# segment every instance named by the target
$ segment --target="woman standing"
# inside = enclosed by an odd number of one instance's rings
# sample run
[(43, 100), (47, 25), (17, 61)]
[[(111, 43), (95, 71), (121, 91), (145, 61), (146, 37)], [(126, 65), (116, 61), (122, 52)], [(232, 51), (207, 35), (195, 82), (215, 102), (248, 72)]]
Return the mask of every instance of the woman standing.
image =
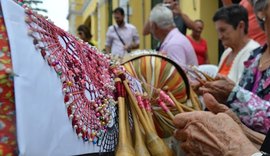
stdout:
[(203, 64), (207, 64), (209, 63), (207, 51), (208, 50), (207, 45), (207, 44), (206, 40), (201, 37), (201, 34), (203, 30), (204, 26), (204, 22), (202, 20), (198, 19), (194, 21), (196, 22), (195, 23), (197, 28), (196, 30), (192, 30), (192, 34), (189, 36), (187, 36), (187, 37), (191, 43), (194, 49), (198, 60), (198, 64), (200, 65)]

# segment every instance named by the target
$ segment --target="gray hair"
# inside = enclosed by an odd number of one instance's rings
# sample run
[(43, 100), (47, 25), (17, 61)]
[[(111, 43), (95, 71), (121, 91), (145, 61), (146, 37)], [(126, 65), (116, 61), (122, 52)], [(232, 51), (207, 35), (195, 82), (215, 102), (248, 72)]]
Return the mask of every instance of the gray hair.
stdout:
[(175, 26), (174, 20), (173, 19), (173, 15), (172, 11), (163, 4), (159, 3), (161, 4), (157, 4), (151, 11), (150, 16), (150, 21), (156, 23), (159, 28), (164, 29), (165, 29), (171, 26)]
[(256, 13), (260, 11), (263, 11), (267, 6), (268, 8), (268, 2), (269, 4), (268, 0), (251, 0), (252, 3), (254, 7), (254, 12)]

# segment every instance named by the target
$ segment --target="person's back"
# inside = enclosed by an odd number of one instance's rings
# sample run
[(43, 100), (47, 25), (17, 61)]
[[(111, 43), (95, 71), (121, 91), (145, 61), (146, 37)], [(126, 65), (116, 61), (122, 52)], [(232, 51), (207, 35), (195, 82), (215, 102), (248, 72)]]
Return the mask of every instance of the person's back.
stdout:
[(193, 47), (189, 41), (186, 36), (185, 36), (176, 28), (170, 31), (170, 32), (166, 37), (164, 41), (161, 45), (160, 50), (161, 52), (167, 54), (167, 56), (182, 66), (189, 65), (198, 65), (197, 57), (196, 56)]
[(160, 46), (159, 51), (166, 55), (177, 63), (182, 66), (191, 65), (198, 65), (196, 55), (193, 48), (191, 44), (185, 36), (177, 29), (173, 20), (173, 16), (172, 11), (165, 6), (161, 4), (159, 4), (153, 8), (150, 14), (150, 20), (151, 29), (150, 29), (153, 36), (155, 38), (161, 42)]

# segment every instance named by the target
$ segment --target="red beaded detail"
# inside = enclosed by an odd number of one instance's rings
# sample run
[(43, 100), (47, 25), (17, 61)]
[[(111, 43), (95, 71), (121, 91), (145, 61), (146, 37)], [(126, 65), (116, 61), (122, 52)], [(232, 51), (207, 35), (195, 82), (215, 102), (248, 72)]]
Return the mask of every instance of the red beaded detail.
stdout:
[(85, 141), (94, 141), (94, 143), (104, 134), (111, 119), (111, 108), (115, 105), (114, 96), (114, 83), (113, 79), (114, 75), (110, 68), (110, 61), (107, 56), (99, 52), (96, 48), (69, 34), (56, 26), (42, 16), (37, 14), (26, 8), (26, 21), (29, 26), (29, 35), (33, 37), (35, 46), (40, 51), (41, 55), (55, 71), (61, 79), (64, 98), (64, 102), (67, 107), (67, 113), (69, 117), (77, 135)]

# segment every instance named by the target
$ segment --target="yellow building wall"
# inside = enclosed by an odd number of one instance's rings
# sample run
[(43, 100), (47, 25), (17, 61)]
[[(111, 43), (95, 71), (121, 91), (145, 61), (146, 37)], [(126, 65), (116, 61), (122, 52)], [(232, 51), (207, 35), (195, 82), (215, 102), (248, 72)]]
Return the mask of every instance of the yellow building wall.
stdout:
[[(119, 0), (112, 0), (112, 10), (113, 10), (119, 6)], [(113, 22), (114, 23), (115, 23), (114, 19)]]
[[(152, 46), (151, 45), (150, 35), (149, 35), (146, 37), (143, 36), (142, 33), (145, 22), (148, 18), (151, 8), (151, 1), (149, 0), (129, 0), (130, 12), (131, 12), (129, 16), (129, 23), (133, 24), (137, 29), (139, 34), (140, 40), (140, 49), (148, 49)], [(119, 0), (112, 0), (112, 5), (113, 10), (119, 6)], [(113, 20), (112, 19), (114, 25), (115, 23), (114, 18)], [(111, 15), (112, 17), (113, 19), (113, 15)], [(127, 13), (126, 16), (128, 16)]]
[(100, 14), (98, 18), (98, 35), (99, 33), (98, 38), (98, 48), (101, 50), (105, 48), (106, 34), (108, 27), (108, 14), (109, 12), (108, 7), (108, 3), (106, 3), (105, 0), (102, 4), (101, 2), (100, 5), (98, 7), (98, 11)]
[(98, 41), (98, 24), (97, 11), (95, 11), (95, 12), (91, 14), (91, 32), (93, 36), (93, 39), (96, 41)]
[[(119, 0), (112, 0), (112, 11), (118, 7), (119, 5)], [(112, 24), (115, 24), (115, 19), (114, 21), (113, 13), (108, 14), (111, 16), (112, 20)]]
[(91, 1), (87, 7), (86, 8), (82, 16), (84, 22), (85, 20), (86, 22), (86, 20), (88, 17), (90, 15), (94, 12), (97, 6), (98, 2), (98, 0), (91, 0)]
[[(69, 26), (74, 28), (76, 30), (79, 25), (83, 22), (82, 16), (75, 14), (71, 14), (70, 20), (71, 18), (73, 22), (69, 24)], [(81, 9), (83, 4), (83, 0), (70, 0), (69, 3), (70, 6), (71, 4), (71, 10), (76, 11), (74, 12), (79, 12)], [(75, 31), (71, 33), (73, 33), (73, 34), (77, 32)]]
[[(145, 18), (143, 22), (144, 22), (143, 24), (144, 26), (147, 21), (148, 21), (151, 10), (151, 2), (149, 1), (144, 1), (145, 16)], [(146, 49), (150, 49), (151, 47), (151, 36), (149, 35), (145, 37), (144, 36), (145, 48)]]
[(77, 16), (76, 20), (75, 20), (76, 22), (75, 27), (77, 31), (78, 26), (82, 24), (83, 24), (84, 21), (83, 20), (82, 16)]
[(201, 0), (181, 0), (180, 4), (179, 4), (181, 9), (183, 13), (187, 14), (192, 20), (198, 19), (200, 16), (200, 11), (201, 7), (200, 9)]
[(218, 8), (218, 1), (208, 0), (200, 0), (204, 2), (202, 3), (201, 4), (201, 18), (204, 22), (205, 23), (204, 30), (202, 36), (207, 40), (208, 46), (208, 55), (211, 63), (214, 64), (218, 64), (218, 39), (217, 32), (215, 28), (214, 22), (212, 21), (212, 17), (213, 17)]

